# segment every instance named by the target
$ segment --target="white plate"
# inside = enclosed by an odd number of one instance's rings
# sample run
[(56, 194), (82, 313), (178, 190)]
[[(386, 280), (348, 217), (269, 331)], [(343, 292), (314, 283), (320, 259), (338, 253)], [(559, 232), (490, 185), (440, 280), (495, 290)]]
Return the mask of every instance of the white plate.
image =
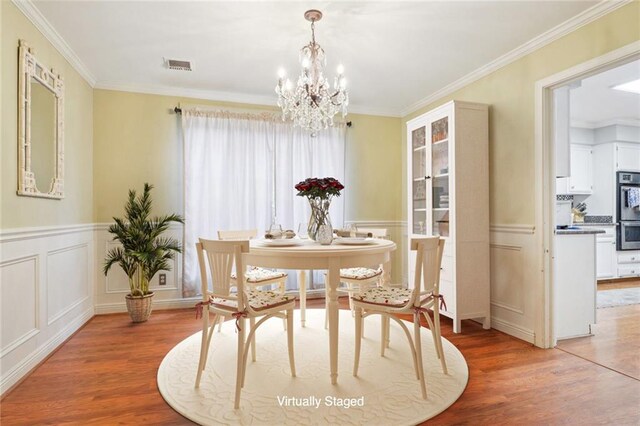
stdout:
[(337, 238), (333, 240), (338, 244), (351, 245), (364, 245), (375, 244), (375, 239), (370, 238), (348, 237), (343, 237), (341, 238)]
[(284, 247), (295, 246), (300, 245), (300, 240), (296, 239), (264, 239), (260, 241), (263, 245), (273, 247)]

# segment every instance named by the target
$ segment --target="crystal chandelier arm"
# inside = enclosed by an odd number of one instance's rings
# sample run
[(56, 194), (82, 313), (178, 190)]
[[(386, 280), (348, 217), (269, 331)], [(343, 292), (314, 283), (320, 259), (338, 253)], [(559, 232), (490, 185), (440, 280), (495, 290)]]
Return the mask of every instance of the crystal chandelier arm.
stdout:
[(278, 97), (277, 105), (282, 108), (283, 118), (287, 117), (292, 120), (294, 124), (310, 131), (313, 135), (317, 131), (334, 125), (333, 118), (340, 111), (344, 117), (348, 103), (348, 94), (345, 88), (342, 65), (340, 66), (332, 88), (328, 79), (324, 77), (323, 71), (326, 64), (325, 52), (315, 39), (315, 22), (321, 20), (322, 12), (315, 10), (310, 10), (305, 13), (305, 19), (311, 22), (312, 41), (301, 48), (299, 57), (302, 67), (296, 86), (292, 88), (289, 80), (284, 84), (282, 73), (275, 90)]

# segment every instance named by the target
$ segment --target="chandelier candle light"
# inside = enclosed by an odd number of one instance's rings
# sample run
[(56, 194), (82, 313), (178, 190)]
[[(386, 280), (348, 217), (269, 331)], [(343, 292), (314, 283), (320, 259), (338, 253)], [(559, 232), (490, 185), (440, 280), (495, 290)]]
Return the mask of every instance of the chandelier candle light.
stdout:
[(278, 97), (277, 105), (283, 109), (283, 120), (289, 118), (298, 126), (311, 132), (313, 137), (317, 131), (333, 125), (333, 116), (341, 110), (342, 118), (347, 115), (348, 97), (346, 86), (346, 80), (343, 75), (344, 69), (340, 64), (337, 69), (337, 75), (334, 79), (333, 87), (329, 84), (329, 80), (324, 76), (323, 71), (326, 64), (326, 57), (323, 49), (315, 40), (315, 23), (322, 18), (322, 13), (317, 10), (308, 10), (304, 15), (305, 19), (311, 22), (312, 41), (301, 49), (299, 57), (302, 69), (295, 88), (289, 79), (285, 79), (285, 72), (283, 68), (279, 72), (279, 79), (275, 91)]
[(333, 237), (333, 230), (331, 224), (329, 213), (329, 209), (331, 201), (334, 196), (340, 196), (340, 191), (345, 188), (338, 180), (331, 177), (325, 178), (309, 178), (295, 185), (295, 188), (298, 192), (297, 196), (303, 196), (308, 198), (311, 209), (311, 214), (308, 225), (308, 232), (309, 238), (322, 244), (331, 244)]

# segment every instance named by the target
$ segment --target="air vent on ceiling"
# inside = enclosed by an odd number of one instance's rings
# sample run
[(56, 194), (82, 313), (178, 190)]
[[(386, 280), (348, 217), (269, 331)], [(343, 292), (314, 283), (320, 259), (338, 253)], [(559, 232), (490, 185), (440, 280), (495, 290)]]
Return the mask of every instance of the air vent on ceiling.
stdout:
[(166, 66), (170, 69), (174, 70), (187, 71), (192, 71), (191, 62), (189, 61), (178, 60), (170, 59), (166, 59)]

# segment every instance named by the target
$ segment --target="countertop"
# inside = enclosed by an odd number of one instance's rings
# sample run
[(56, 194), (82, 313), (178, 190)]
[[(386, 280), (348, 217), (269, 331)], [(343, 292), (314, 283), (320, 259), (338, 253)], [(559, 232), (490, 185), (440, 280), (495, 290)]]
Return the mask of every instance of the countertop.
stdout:
[(609, 222), (602, 223), (594, 222), (587, 222), (585, 223), (574, 223), (573, 226), (581, 227), (585, 226), (592, 227), (603, 227), (614, 226), (617, 224)]
[[(566, 235), (587, 234), (602, 234), (607, 232), (602, 229), (596, 229), (591, 227), (587, 228), (577, 227), (579, 226), (574, 226), (569, 228), (563, 229), (556, 229), (555, 231), (556, 235)], [(601, 225), (603, 224), (598, 224)]]

